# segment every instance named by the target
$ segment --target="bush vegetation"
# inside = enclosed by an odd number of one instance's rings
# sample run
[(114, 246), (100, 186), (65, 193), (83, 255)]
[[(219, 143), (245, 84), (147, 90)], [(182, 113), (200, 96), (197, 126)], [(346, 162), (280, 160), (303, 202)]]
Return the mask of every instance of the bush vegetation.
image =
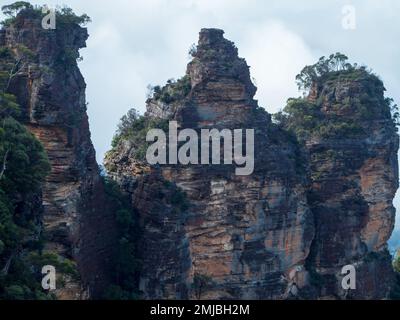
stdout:
[(150, 92), (149, 96), (152, 96), (154, 100), (160, 101), (164, 103), (169, 104), (179, 100), (183, 99), (190, 93), (191, 89), (191, 81), (189, 76), (185, 74), (185, 76), (178, 80), (171, 79), (167, 81), (167, 85), (161, 88), (160, 86), (150, 87)]
[(205, 291), (209, 290), (214, 284), (214, 282), (212, 278), (208, 275), (197, 273), (196, 272), (193, 278), (192, 289), (193, 290), (197, 299), (201, 299), (201, 298)]
[[(0, 299), (43, 299), (52, 297), (43, 292), (40, 283), (42, 274), (36, 271), (30, 259), (30, 253), (36, 252), (39, 256), (43, 243), (40, 231), (40, 210), (36, 207), (35, 202), (43, 182), (50, 169), (49, 161), (42, 145), (18, 120), (21, 114), (16, 97), (7, 92), (11, 78), (16, 75), (23, 66), (23, 59), (31, 59), (31, 53), (26, 48), (18, 48), (16, 55), (7, 48), (1, 46), (0, 51), (0, 184)], [(20, 2), (5, 9), (11, 13), (28, 4)]]
[(347, 56), (339, 52), (331, 55), (327, 58), (323, 55), (316, 64), (304, 67), (302, 71), (296, 76), (296, 80), (299, 90), (308, 91), (314, 83), (319, 81), (326, 80), (330, 77), (334, 77), (339, 74), (353, 76), (357, 76), (357, 71), (364, 71), (366, 67), (360, 67), (356, 64), (349, 64)]
[[(305, 140), (312, 137), (327, 138), (352, 138), (357, 137), (365, 133), (362, 125), (364, 121), (372, 120), (378, 116), (385, 118), (392, 118), (394, 125), (398, 125), (400, 117), (397, 106), (390, 97), (382, 100), (381, 93), (384, 88), (382, 81), (370, 71), (363, 67), (348, 63), (348, 58), (339, 52), (328, 57), (321, 57), (317, 63), (310, 66), (306, 66), (296, 78), (299, 89), (305, 93), (315, 86), (322, 90), (327, 90), (324, 94), (320, 94), (314, 102), (304, 97), (289, 99), (285, 108), (280, 112), (274, 115), (274, 121), (295, 134), (299, 140)], [(333, 98), (329, 105), (331, 113), (323, 110), (325, 100), (334, 95), (329, 88), (335, 88), (336, 81), (348, 81), (346, 80), (362, 82), (365, 87), (365, 92), (359, 96), (354, 97), (350, 96), (339, 101)], [(350, 114), (352, 118), (340, 115), (343, 112)]]
[(392, 289), (391, 295), (391, 299), (398, 300), (400, 300), (400, 250), (398, 250), (394, 258), (393, 262), (393, 266), (395, 273), (395, 282)]
[[(18, 1), (9, 5), (4, 5), (1, 9), (6, 18), (6, 19), (0, 23), (5, 26), (8, 26), (16, 22), (20, 13), (23, 16), (28, 16), (34, 18), (43, 18), (47, 13), (42, 13), (43, 6), (34, 6), (28, 2), (22, 1)], [(62, 7), (57, 7), (55, 11), (56, 11), (56, 24), (62, 26), (75, 24), (77, 25), (84, 26), (92, 21), (86, 14), (76, 15), (72, 9), (67, 6)]]
[(139, 298), (138, 280), (138, 276), (141, 266), (141, 261), (138, 257), (138, 245), (141, 232), (138, 219), (137, 214), (130, 204), (129, 199), (120, 189), (116, 182), (107, 177), (103, 177), (107, 197), (111, 200), (114, 211), (118, 229), (118, 238), (117, 247), (113, 258), (114, 264), (114, 269), (111, 273), (113, 276), (113, 283), (104, 294), (104, 298), (110, 300), (134, 300)]
[[(134, 154), (135, 159), (139, 161), (145, 161), (146, 152), (151, 143), (146, 142), (146, 137), (147, 133), (150, 129), (157, 128), (164, 130), (164, 132), (168, 132), (168, 120), (162, 119), (151, 118), (140, 115), (135, 109), (130, 109), (126, 115), (122, 117), (118, 126), (117, 131), (113, 139), (112, 144), (114, 150), (122, 140), (129, 140), (132, 144), (135, 151)], [(113, 151), (111, 149), (111, 154)]]

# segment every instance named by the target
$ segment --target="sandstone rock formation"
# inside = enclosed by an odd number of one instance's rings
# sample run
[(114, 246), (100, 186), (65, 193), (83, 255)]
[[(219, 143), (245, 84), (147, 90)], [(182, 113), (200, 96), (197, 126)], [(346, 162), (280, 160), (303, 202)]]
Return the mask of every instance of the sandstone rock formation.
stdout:
[[(144, 141), (121, 135), (106, 157), (105, 164), (109, 174), (128, 195), (133, 208), (132, 217), (138, 217), (141, 229), (137, 255), (142, 263), (138, 284), (144, 299), (342, 299), (361, 298), (366, 299), (387, 298), (391, 288), (393, 276), (386, 244), (394, 225), (393, 197), (398, 187), (397, 151), (399, 142), (381, 81), (364, 70), (354, 74), (340, 74), (314, 83), (308, 97), (299, 102), (309, 104), (317, 116), (311, 119), (318, 130), (306, 130), (294, 137), (292, 128), (272, 122), (270, 115), (253, 99), (257, 88), (251, 83), (249, 68), (233, 43), (224, 38), (222, 29), (202, 29), (197, 47), (182, 79), (154, 89), (153, 97), (148, 99), (145, 121), (164, 126), (167, 121), (176, 120), (180, 129), (255, 129), (255, 173), (247, 176), (235, 175), (236, 165), (148, 165), (143, 159)], [(45, 236), (45, 250), (76, 266), (77, 276), (63, 275), (65, 284), (56, 290), (59, 299), (81, 299), (102, 297), (112, 280), (116, 245), (118, 238), (115, 209), (105, 194), (90, 137), (85, 98), (85, 83), (76, 62), (88, 36), (86, 29), (75, 23), (60, 21), (56, 30), (43, 30), (37, 10), (26, 9), (0, 31), (0, 47), (10, 48), (19, 62), (18, 71), (9, 83), (8, 92), (15, 95), (22, 110), (21, 120), (45, 147), (52, 169), (42, 190), (43, 196), (35, 195), (33, 211), (40, 217), (43, 208), (43, 232)], [(357, 290), (344, 290), (341, 285), (342, 266), (353, 264), (357, 272)]]
[[(156, 99), (148, 100), (148, 117), (159, 117), (177, 120), (181, 128), (256, 129), (255, 174), (248, 176), (235, 176), (234, 166), (224, 165), (209, 166), (205, 165), (151, 167), (149, 175), (135, 174), (134, 153), (128, 142), (123, 142), (107, 156), (106, 163), (110, 174), (120, 181), (134, 181), (123, 185), (136, 185), (131, 191), (133, 204), (138, 210), (143, 221), (143, 261), (145, 266), (141, 276), (141, 288), (146, 298), (196, 298), (196, 294), (191, 285), (200, 275), (211, 279), (207, 289), (200, 298), (250, 298), (259, 299), (289, 297), (294, 272), (303, 275), (304, 266), (314, 234), (313, 218), (307, 204), (305, 172), (299, 163), (301, 156), (298, 146), (287, 138), (287, 134), (272, 123), (269, 115), (259, 107), (253, 98), (256, 89), (250, 80), (249, 69), (244, 59), (238, 58), (238, 52), (233, 43), (223, 38), (223, 30), (203, 29), (193, 61), (189, 64), (185, 78), (190, 80), (190, 90), (184, 98), (168, 104)], [(189, 205), (185, 210), (174, 210), (173, 205), (163, 205), (151, 197), (163, 190), (163, 180), (175, 183), (186, 194)]]
[[(177, 120), (180, 129), (191, 128), (199, 132), (203, 128), (232, 129), (255, 128), (255, 172), (249, 176), (236, 176), (232, 165), (171, 165), (149, 166), (138, 158), (139, 147), (128, 138), (123, 138), (106, 156), (105, 163), (110, 175), (130, 194), (132, 203), (139, 214), (143, 231), (139, 254), (144, 263), (139, 282), (144, 298), (239, 299), (263, 299), (318, 298), (323, 299), (384, 298), (388, 296), (393, 278), (386, 243), (393, 229), (394, 211), (392, 200), (398, 187), (397, 162), (398, 139), (388, 106), (384, 99), (382, 83), (374, 77), (342, 78), (315, 83), (307, 101), (319, 107), (322, 115), (318, 120), (322, 126), (333, 114), (342, 122), (358, 125), (363, 132), (354, 136), (345, 134), (336, 138), (310, 135), (303, 148), (290, 133), (273, 123), (270, 117), (253, 99), (256, 89), (250, 80), (249, 69), (244, 59), (239, 58), (235, 44), (223, 38), (223, 31), (216, 29), (202, 29), (197, 47), (182, 79), (154, 90), (154, 96), (148, 100), (146, 119)], [(344, 290), (341, 286), (343, 265), (354, 264), (357, 272), (357, 289), (353, 291)], [(175, 201), (179, 192), (185, 192), (185, 201)], [(364, 110), (370, 117), (358, 114), (353, 110)]]
[(43, 226), (46, 242), (45, 251), (57, 254), (64, 259), (70, 259), (77, 263), (80, 279), (65, 276), (66, 285), (55, 292), (59, 299), (81, 299), (87, 297), (96, 297), (104, 287), (108, 276), (106, 272), (111, 254), (113, 239), (113, 213), (108, 209), (90, 136), (85, 98), (85, 83), (76, 62), (80, 48), (84, 47), (88, 36), (87, 30), (74, 23), (59, 23), (56, 30), (44, 30), (41, 25), (41, 17), (32, 9), (21, 11), (12, 24), (0, 31), (0, 46), (11, 48), (19, 61), (19, 71), (10, 83), (8, 91), (16, 96), (21, 107), (23, 120), (28, 128), (40, 141), (46, 149), (52, 169), (43, 189), (44, 222)]
[[(318, 106), (322, 112), (321, 122), (334, 118), (344, 123), (353, 125), (353, 133), (345, 133), (337, 136), (331, 134), (310, 137), (306, 142), (310, 157), (312, 183), (309, 199), (309, 203), (315, 218), (316, 234), (312, 247), (312, 253), (309, 258), (310, 263), (321, 276), (319, 296), (365, 299), (385, 298), (393, 282), (391, 259), (386, 246), (394, 227), (395, 211), (392, 201), (398, 188), (398, 166), (397, 151), (399, 147), (399, 141), (388, 105), (384, 98), (384, 88), (382, 82), (375, 76), (363, 71), (354, 77), (344, 75), (319, 83), (315, 83), (309, 97), (308, 101)], [(356, 266), (357, 276), (357, 289), (346, 292), (341, 286), (341, 267), (350, 264)]]

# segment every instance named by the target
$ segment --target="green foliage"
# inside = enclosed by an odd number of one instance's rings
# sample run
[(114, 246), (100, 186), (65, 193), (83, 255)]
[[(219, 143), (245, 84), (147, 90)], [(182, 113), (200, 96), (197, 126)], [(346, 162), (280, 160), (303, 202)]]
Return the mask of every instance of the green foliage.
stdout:
[(156, 86), (152, 88), (153, 98), (164, 103), (169, 104), (179, 100), (183, 99), (190, 93), (191, 89), (191, 81), (189, 76), (185, 75), (184, 77), (176, 81), (173, 79), (167, 80), (167, 85), (162, 88), (160, 86)]
[[(3, 6), (2, 8), (3, 14), (8, 18), (1, 23), (5, 26), (9, 26), (17, 21), (20, 14), (23, 14), (30, 17), (40, 19), (44, 17), (48, 12), (42, 13), (43, 6), (37, 5), (34, 6), (27, 2), (22, 1), (18, 1), (10, 5)], [(57, 7), (55, 11), (56, 13), (56, 25), (62, 27), (70, 25), (75, 25), (84, 26), (91, 22), (90, 17), (86, 14), (76, 15), (72, 9), (67, 6)]]
[(392, 288), (392, 290), (390, 298), (394, 300), (400, 300), (400, 250), (398, 250), (394, 258), (393, 263), (393, 267), (396, 274), (395, 275), (395, 282)]
[(69, 275), (75, 279), (79, 279), (79, 275), (76, 264), (74, 261), (64, 258), (55, 253), (49, 252), (42, 253), (34, 252), (28, 257), (33, 266), (39, 273), (43, 266), (48, 265), (54, 266), (59, 274)]
[(385, 102), (389, 108), (392, 115), (392, 119), (395, 126), (397, 131), (400, 124), (400, 117), (399, 108), (397, 104), (395, 104), (393, 99), (391, 98), (387, 98), (386, 97)]
[(16, 45), (14, 51), (6, 47), (0, 47), (0, 57), (1, 61), (0, 66), (0, 117), (4, 118), (7, 116), (18, 117), (19, 113), (18, 109), (18, 105), (16, 99), (13, 95), (7, 93), (11, 82), (14, 77), (20, 73), (23, 69), (27, 67), (27, 64), (35, 59), (36, 57), (33, 52), (23, 45)]
[(196, 273), (195, 274), (193, 278), (192, 288), (194, 291), (197, 299), (201, 299), (202, 296), (204, 292), (208, 290), (214, 285), (214, 281), (213, 280), (210, 276), (202, 274)]
[(393, 262), (393, 267), (395, 271), (396, 272), (400, 274), (400, 250), (398, 250), (398, 251)]
[(22, 1), (18, 1), (14, 3), (9, 5), (2, 6), (1, 11), (2, 9), (3, 14), (9, 17), (15, 17), (21, 10), (28, 9), (33, 9), (33, 6), (28, 2)]
[[(20, 114), (19, 108), (16, 97), (7, 92), (9, 80), (23, 67), (21, 60), (34, 58), (28, 48), (19, 46), (14, 54), (8, 48), (0, 47), (0, 54), (1, 60), (0, 67), (0, 299), (48, 299), (53, 297), (43, 292), (40, 284), (41, 280), (41, 272), (35, 269), (28, 257), (30, 253), (41, 249), (40, 227), (38, 223), (41, 213), (35, 211), (35, 202), (39, 189), (50, 170), (50, 166), (45, 151), (40, 143), (21, 123), (16, 120)], [(14, 7), (7, 8), (11, 11), (25, 8), (24, 4), (20, 3)]]
[[(296, 78), (300, 89), (309, 90), (313, 85), (317, 85), (318, 95), (315, 101), (305, 98), (289, 99), (287, 104), (283, 111), (273, 115), (274, 122), (296, 135), (299, 140), (303, 141), (312, 138), (336, 139), (341, 138), (356, 138), (365, 134), (365, 122), (377, 119), (391, 119), (396, 127), (400, 122), (400, 115), (397, 105), (389, 98), (383, 99), (382, 93), (385, 89), (380, 78), (363, 67), (358, 67), (357, 64), (352, 65), (347, 62), (347, 57), (338, 53), (327, 58), (321, 57), (317, 63), (311, 66), (306, 66)], [(352, 82), (356, 82), (363, 87), (363, 91), (358, 95), (350, 94), (346, 97), (341, 97), (335, 94), (336, 82)], [(325, 110), (328, 105), (329, 110)]]
[(35, 226), (35, 222), (38, 217), (34, 213), (22, 211), (18, 209), (23, 203), (29, 203), (29, 195), (38, 190), (49, 170), (49, 164), (42, 146), (21, 124), (11, 117), (1, 119), (0, 136), (0, 255), (0, 271), (10, 261), (10, 266), (7, 274), (0, 277), (0, 299), (35, 299), (42, 294), (40, 290), (40, 279), (35, 276), (30, 264), (21, 253), (23, 249), (32, 250), (28, 247), (40, 248), (30, 241), (26, 242), (26, 238), (36, 238), (38, 230)]
[(81, 58), (79, 51), (75, 49), (71, 48), (64, 48), (61, 52), (56, 61), (56, 65), (60, 67), (67, 68), (76, 64)]
[(121, 300), (138, 299), (139, 295), (138, 286), (138, 274), (141, 267), (141, 261), (138, 257), (138, 245), (140, 234), (140, 230), (139, 223), (136, 211), (131, 207), (129, 199), (120, 189), (116, 182), (104, 176), (105, 190), (108, 198), (111, 202), (114, 209), (118, 230), (118, 242), (113, 259), (114, 265), (114, 270), (112, 270), (113, 280), (113, 284), (104, 294), (104, 299), (115, 300)]
[(175, 206), (178, 206), (181, 211), (184, 211), (188, 209), (189, 207), (189, 203), (186, 194), (180, 189), (175, 185), (173, 185), (174, 189), (174, 191), (170, 198), (170, 203)]
[(325, 56), (321, 57), (317, 63), (313, 65), (307, 66), (296, 76), (296, 80), (299, 90), (307, 91), (311, 88), (312, 84), (316, 82), (322, 78), (333, 73), (344, 72), (351, 72), (357, 69), (357, 65), (355, 64), (353, 65), (347, 62), (348, 61), (348, 57), (340, 53), (330, 55), (327, 59)]
[(7, 117), (12, 117), (17, 118), (20, 114), (19, 106), (14, 95), (9, 94), (5, 93), (0, 93), (0, 118), (3, 119)]
[[(132, 144), (135, 151), (134, 154), (135, 159), (139, 161), (145, 161), (146, 152), (151, 143), (146, 142), (146, 136), (149, 130), (154, 128), (158, 128), (167, 131), (168, 129), (168, 120), (151, 118), (139, 115), (139, 114), (134, 108), (128, 111), (127, 115), (123, 116), (118, 127), (117, 132), (113, 139), (112, 144), (114, 150), (122, 140), (129, 140)], [(112, 155), (113, 150), (109, 151)], [(106, 168), (109, 170), (112, 168)]]
[(133, 293), (128, 291), (123, 290), (120, 286), (115, 285), (111, 285), (106, 291), (103, 297), (104, 300), (138, 300), (141, 298), (140, 297), (137, 293)]
[(0, 165), (5, 166), (2, 178), (0, 181), (0, 186), (9, 193), (18, 193), (23, 194), (37, 190), (44, 178), (50, 172), (50, 166), (45, 152), (39, 141), (21, 124), (12, 118), (8, 117), (3, 119), (0, 129)]
[(56, 19), (57, 23), (63, 25), (70, 24), (74, 24), (82, 26), (84, 26), (91, 22), (91, 18), (86, 14), (83, 14), (79, 16), (75, 14), (73, 10), (70, 8), (66, 6), (63, 7), (56, 10)]
[[(343, 118), (334, 114), (329, 115), (323, 114), (320, 106), (302, 98), (296, 99), (289, 99), (286, 107), (280, 112), (273, 116), (274, 121), (287, 130), (294, 133), (301, 142), (312, 137), (327, 138), (351, 138), (356, 137), (364, 133), (364, 131), (360, 125), (354, 121), (350, 122)], [(355, 108), (354, 112), (356, 115), (357, 111)]]

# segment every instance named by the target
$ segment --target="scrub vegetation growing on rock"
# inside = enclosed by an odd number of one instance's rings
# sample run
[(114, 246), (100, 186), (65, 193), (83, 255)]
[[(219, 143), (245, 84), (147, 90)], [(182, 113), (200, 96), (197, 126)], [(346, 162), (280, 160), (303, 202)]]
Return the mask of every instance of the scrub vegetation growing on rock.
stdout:
[(150, 90), (149, 97), (151, 97), (155, 100), (168, 104), (184, 99), (190, 92), (191, 88), (191, 81), (189, 76), (186, 75), (180, 79), (176, 80), (172, 79), (168, 80), (166, 85), (163, 87), (157, 86), (151, 87), (150, 85)]
[(141, 261), (138, 255), (139, 238), (141, 233), (137, 213), (130, 204), (127, 196), (121, 190), (117, 183), (107, 177), (103, 177), (106, 194), (110, 200), (115, 213), (115, 219), (118, 227), (116, 247), (113, 258), (113, 270), (111, 270), (112, 278), (112, 284), (108, 287), (103, 295), (103, 299), (114, 300), (134, 300), (140, 297), (138, 286), (139, 286), (139, 273), (141, 266)]
[[(299, 88), (310, 95), (300, 98), (290, 98), (283, 110), (274, 115), (274, 120), (287, 130), (294, 132), (299, 139), (303, 141), (312, 137), (338, 139), (359, 137), (366, 133), (363, 124), (377, 117), (391, 118), (393, 123), (397, 128), (399, 120), (398, 106), (389, 98), (384, 98), (378, 93), (385, 89), (381, 80), (364, 66), (360, 67), (356, 64), (350, 64), (347, 57), (339, 52), (327, 58), (321, 57), (317, 63), (310, 66), (306, 66), (296, 78)], [(362, 88), (362, 94), (350, 94), (351, 87)], [(318, 94), (319, 98), (313, 98)]]
[[(18, 19), (22, 19), (26, 17), (37, 18), (43, 18), (47, 13), (42, 13), (43, 6), (37, 5), (33, 5), (28, 2), (22, 1), (18, 1), (14, 3), (9, 5), (5, 5), (1, 7), (2, 12), (7, 18), (0, 23), (4, 26), (10, 26), (11, 24), (18, 23)], [(87, 14), (83, 14), (79, 16), (75, 14), (73, 10), (67, 6), (62, 7), (57, 7), (55, 12), (56, 14), (56, 23), (62, 25), (67, 25), (76, 24), (81, 26), (85, 26), (87, 24), (92, 21)]]
[(155, 128), (164, 130), (164, 132), (168, 132), (168, 120), (151, 118), (139, 114), (135, 109), (131, 109), (122, 117), (118, 126), (117, 131), (113, 139), (112, 144), (113, 149), (109, 152), (107, 156), (112, 156), (113, 152), (118, 148), (119, 142), (128, 141), (132, 144), (134, 151), (132, 155), (136, 159), (140, 161), (145, 161), (147, 148), (149, 147), (151, 143), (146, 142), (146, 136), (148, 131)]
[(48, 159), (43, 147), (37, 139), (17, 120), (20, 114), (20, 109), (15, 96), (7, 92), (10, 80), (19, 69), (21, 61), (17, 62), (9, 48), (1, 47), (0, 52), (1, 59), (0, 66), (0, 299), (34, 299), (51, 298), (42, 292), (40, 284), (41, 274), (33, 271), (33, 265), (29, 258), (29, 253), (40, 252), (43, 244), (40, 221), (41, 217), (41, 203), (40, 188), (50, 170)]

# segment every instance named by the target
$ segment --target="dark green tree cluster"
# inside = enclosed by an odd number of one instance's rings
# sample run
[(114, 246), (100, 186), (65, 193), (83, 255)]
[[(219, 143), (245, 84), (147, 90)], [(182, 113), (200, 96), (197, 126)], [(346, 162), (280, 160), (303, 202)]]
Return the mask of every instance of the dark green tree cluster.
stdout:
[(117, 131), (113, 139), (112, 144), (113, 149), (109, 152), (112, 154), (115, 149), (121, 141), (125, 140), (129, 140), (132, 144), (135, 151), (134, 154), (135, 159), (139, 161), (145, 161), (146, 151), (150, 144), (146, 142), (146, 137), (147, 133), (150, 129), (157, 128), (164, 130), (166, 132), (168, 129), (168, 120), (151, 118), (140, 115), (135, 109), (130, 109), (127, 114), (122, 117), (118, 126)]
[(138, 257), (138, 245), (140, 234), (140, 229), (137, 215), (129, 203), (129, 199), (120, 189), (117, 183), (105, 176), (103, 179), (107, 196), (110, 201), (111, 201), (118, 229), (118, 240), (115, 255), (113, 258), (114, 268), (111, 273), (113, 276), (113, 283), (104, 294), (104, 298), (108, 300), (135, 300), (139, 298), (138, 282), (141, 265), (141, 261)]
[(274, 115), (274, 120), (281, 126), (294, 134), (300, 141), (304, 141), (313, 136), (324, 138), (356, 137), (357, 136), (364, 133), (363, 128), (355, 122), (345, 121), (339, 117), (333, 115), (329, 117), (323, 114), (320, 106), (300, 97), (295, 99), (289, 99), (285, 108), (280, 112)]
[[(41, 250), (43, 240), (40, 231), (40, 187), (49, 171), (50, 167), (45, 151), (40, 143), (18, 120), (20, 113), (19, 106), (15, 97), (7, 91), (11, 81), (24, 66), (28, 53), (24, 48), (18, 49), (16, 53), (11, 52), (8, 48), (0, 47), (0, 299), (44, 299), (50, 297), (43, 292), (40, 284), (41, 278), (41, 273), (34, 270), (30, 257), (30, 253)], [(17, 10), (24, 3), (19, 3), (14, 7), (8, 7), (9, 11)]]
[[(5, 26), (8, 26), (15, 22), (20, 14), (23, 16), (28, 15), (31, 17), (42, 18), (48, 13), (42, 13), (43, 6), (33, 5), (28, 2), (22, 1), (17, 1), (17, 2), (7, 5), (2, 6), (1, 9), (6, 18), (6, 19), (0, 23)], [(89, 16), (85, 14), (80, 15), (76, 15), (72, 9), (67, 6), (57, 7), (55, 11), (56, 11), (56, 24), (75, 24), (83, 26), (92, 21)]]
[(396, 254), (393, 261), (393, 266), (395, 273), (395, 283), (392, 290), (391, 297), (391, 298), (396, 300), (400, 300), (400, 249), (399, 249)]
[(153, 99), (160, 101), (164, 103), (169, 104), (179, 100), (183, 99), (190, 93), (191, 89), (191, 81), (189, 76), (185, 74), (185, 76), (178, 80), (171, 79), (167, 81), (167, 84), (163, 87), (157, 86), (151, 87), (150, 85), (150, 90), (149, 97), (153, 96)]
[(192, 289), (197, 299), (200, 300), (202, 296), (206, 291), (211, 289), (214, 284), (214, 282), (212, 278), (208, 275), (197, 273), (195, 273), (193, 279), (192, 285)]
[[(284, 128), (295, 134), (299, 140), (305, 140), (312, 137), (327, 138), (339, 138), (343, 137), (352, 138), (361, 136), (365, 131), (361, 123), (378, 118), (392, 119), (396, 131), (400, 117), (397, 105), (389, 98), (383, 98), (382, 93), (385, 89), (381, 80), (365, 67), (359, 67), (355, 64), (349, 64), (345, 55), (337, 53), (326, 58), (322, 56), (315, 65), (305, 67), (296, 78), (300, 89), (308, 90), (314, 85), (318, 86), (318, 90), (324, 93), (319, 95), (318, 99), (311, 100), (305, 97), (289, 99), (284, 109), (273, 116), (274, 120)], [(346, 97), (338, 101), (335, 97), (334, 90), (337, 81), (356, 81), (362, 84), (365, 89), (360, 95)], [(332, 99), (330, 106), (332, 112), (324, 112), (323, 107), (326, 99)], [(342, 116), (338, 116), (344, 112), (351, 115), (351, 119)]]
[(347, 56), (341, 53), (335, 53), (337, 54), (332, 54), (327, 58), (324, 56), (321, 57), (318, 62), (313, 65), (308, 66), (304, 67), (300, 74), (296, 75), (296, 80), (299, 90), (308, 91), (311, 87), (314, 82), (316, 82), (325, 76), (331, 73), (335, 73), (343, 71), (351, 72), (357, 69), (365, 69), (365, 67), (358, 67), (357, 64), (349, 64)]

